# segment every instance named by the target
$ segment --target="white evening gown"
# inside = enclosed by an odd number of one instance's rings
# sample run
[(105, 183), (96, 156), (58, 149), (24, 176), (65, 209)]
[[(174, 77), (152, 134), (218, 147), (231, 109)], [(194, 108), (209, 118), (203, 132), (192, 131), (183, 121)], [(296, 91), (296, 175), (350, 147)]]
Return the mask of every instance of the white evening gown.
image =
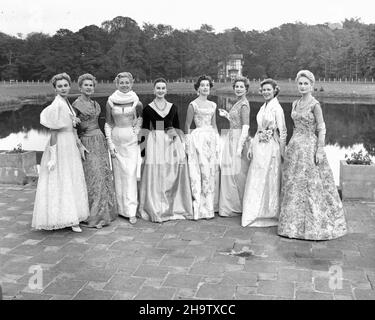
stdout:
[[(247, 177), (243, 201), (242, 226), (259, 227), (277, 226), (280, 209), (281, 171), (281, 151), (285, 146), (286, 138), (287, 134), (283, 110), (277, 99), (273, 98), (268, 104), (264, 104), (260, 109), (257, 115), (257, 132), (252, 142), (252, 157)], [(265, 130), (270, 130), (272, 133), (268, 141), (262, 141)]]
[(56, 168), (50, 172), (46, 166), (50, 159), (50, 150), (49, 152), (50, 141), (49, 140), (42, 157), (33, 213), (32, 224), (32, 228), (37, 229), (54, 230), (77, 225), (88, 218), (89, 214), (88, 199), (86, 186), (82, 164), (80, 155), (73, 132), (72, 117), (74, 111), (70, 109), (65, 99), (58, 95), (51, 104), (42, 111), (40, 115), (40, 121), (42, 125), (51, 129), (58, 130), (56, 148)]

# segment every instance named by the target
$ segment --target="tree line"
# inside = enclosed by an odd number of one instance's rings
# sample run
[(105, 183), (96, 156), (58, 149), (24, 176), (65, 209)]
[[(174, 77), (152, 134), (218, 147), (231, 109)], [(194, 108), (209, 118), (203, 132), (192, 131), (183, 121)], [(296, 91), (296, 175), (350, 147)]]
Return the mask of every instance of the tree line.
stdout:
[(375, 77), (375, 24), (363, 24), (359, 19), (347, 19), (339, 25), (326, 24), (310, 25), (299, 23), (288, 23), (264, 32), (254, 30), (248, 31), (232, 28), (219, 33), (210, 25), (204, 24), (197, 30), (178, 30), (169, 25), (144, 23), (141, 27), (132, 18), (119, 16), (111, 20), (105, 21), (100, 26), (92, 25), (86, 26), (76, 32), (61, 28), (52, 36), (42, 33), (31, 32), (24, 38), (10, 36), (0, 32), (0, 80), (48, 80), (55, 74), (63, 71), (68, 72), (75, 80), (80, 74), (88, 72), (94, 74), (99, 80), (112, 80), (117, 73), (124, 70), (132, 72), (137, 80), (151, 80), (161, 76), (170, 80), (191, 79), (203, 73), (217, 78), (218, 62), (224, 60), (229, 54), (238, 53), (243, 54), (244, 59), (243, 74), (251, 79), (256, 78), (272, 77), (280, 79), (294, 78), (300, 68), (311, 70), (316, 76), (322, 78), (351, 79)]

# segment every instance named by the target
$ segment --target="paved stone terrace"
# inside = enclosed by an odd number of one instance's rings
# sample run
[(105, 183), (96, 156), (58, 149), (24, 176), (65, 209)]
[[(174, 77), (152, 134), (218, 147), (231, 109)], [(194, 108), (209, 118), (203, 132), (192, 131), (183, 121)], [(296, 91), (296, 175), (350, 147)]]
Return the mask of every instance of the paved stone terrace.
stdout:
[[(68, 229), (56, 231), (32, 231), (30, 227), (36, 186), (23, 187), (0, 185), (0, 281), (3, 292), (3, 299), (236, 299), (375, 299), (375, 203), (355, 202), (344, 202), (350, 233), (341, 239), (321, 242), (293, 240), (276, 236), (276, 228), (241, 228), (239, 218), (217, 218), (207, 221), (175, 221), (157, 224), (139, 220), (136, 225), (129, 224), (127, 220), (119, 218), (110, 226), (99, 230), (86, 229), (80, 234), (74, 233)], [(43, 272), (43, 286), (36, 289), (29, 286), (37, 273), (34, 268), (41, 268)], [(336, 271), (340, 281), (336, 282), (330, 277)]]

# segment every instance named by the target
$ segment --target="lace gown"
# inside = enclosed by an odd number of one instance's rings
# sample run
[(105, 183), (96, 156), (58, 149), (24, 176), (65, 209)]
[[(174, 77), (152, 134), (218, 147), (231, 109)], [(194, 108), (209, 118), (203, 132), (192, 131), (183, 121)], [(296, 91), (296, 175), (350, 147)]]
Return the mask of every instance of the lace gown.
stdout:
[[(257, 115), (257, 131), (252, 141), (252, 157), (249, 170), (247, 176), (244, 195), (242, 219), (241, 224), (245, 227), (264, 227), (277, 226), (280, 207), (281, 167), (281, 151), (285, 146), (286, 136), (287, 134), (283, 110), (279, 103), (277, 98), (273, 98), (267, 105), (265, 104), (261, 107)], [(271, 129), (271, 134), (268, 142), (262, 141), (261, 136), (265, 129)]]
[(51, 104), (42, 111), (40, 117), (40, 121), (43, 126), (52, 129), (57, 130), (56, 155), (56, 166), (54, 170), (48, 171), (47, 164), (51, 158), (49, 149), (50, 143), (49, 140), (42, 157), (36, 194), (32, 222), (32, 227), (36, 229), (54, 230), (77, 225), (88, 218), (89, 212), (87, 190), (80, 156), (73, 130), (72, 120), (71, 116), (75, 115), (73, 110), (69, 108), (66, 100), (58, 95)]
[(323, 163), (316, 165), (314, 159), (317, 148), (317, 140), (316, 131), (324, 122), (319, 102), (313, 98), (311, 101), (297, 110), (298, 101), (294, 101), (291, 116), (294, 122), (294, 128), (293, 135), (288, 145), (285, 160), (283, 174), (282, 199), (278, 231), (279, 235), (294, 238), (313, 240), (326, 240), (341, 237), (347, 232), (343, 206), (338, 194), (331, 169), (324, 152)]
[(242, 212), (242, 205), (247, 173), (249, 168), (249, 161), (247, 158), (247, 151), (246, 144), (244, 145), (241, 156), (236, 155), (237, 148), (241, 134), (243, 125), (249, 125), (250, 109), (248, 100), (244, 98), (234, 104), (229, 112), (230, 124), (230, 128), (224, 137), (222, 155), (220, 168), (221, 170), (220, 181), (219, 216), (231, 216), (239, 214)]
[(128, 218), (135, 217), (138, 205), (137, 186), (137, 179), (140, 174), (140, 149), (138, 143), (138, 137), (135, 131), (134, 127), (139, 116), (135, 106), (117, 105), (112, 107), (107, 104), (107, 116), (106, 122), (112, 126), (112, 140), (117, 152), (116, 157), (112, 158), (113, 172), (115, 183), (115, 189), (119, 215)]
[(192, 104), (194, 111), (194, 121), (196, 126), (187, 137), (187, 143), (188, 163), (193, 200), (193, 219), (197, 220), (204, 218), (213, 218), (218, 208), (219, 184), (219, 167), (220, 139), (217, 131), (212, 125), (212, 119), (216, 111), (216, 104), (212, 101), (210, 107), (201, 107), (193, 100)]
[(178, 131), (180, 127), (176, 105), (169, 103), (163, 113), (152, 103), (144, 108), (143, 113), (143, 128), (147, 133), (146, 156), (142, 176), (140, 194), (139, 214), (143, 219), (158, 222), (181, 219), (193, 219), (192, 199), (187, 160), (184, 147), (179, 135), (173, 139), (165, 132), (173, 128)]
[(115, 195), (113, 177), (109, 162), (109, 154), (107, 148), (106, 140), (102, 132), (99, 127), (98, 120), (101, 110), (100, 106), (97, 102), (84, 100), (81, 96), (72, 104), (81, 122), (78, 128), (79, 137), (82, 143), (90, 153), (85, 153), (87, 159), (82, 162), (83, 166), (88, 193), (89, 206), (90, 210), (90, 216), (86, 222), (88, 227), (99, 227), (110, 224), (117, 216), (117, 212)]

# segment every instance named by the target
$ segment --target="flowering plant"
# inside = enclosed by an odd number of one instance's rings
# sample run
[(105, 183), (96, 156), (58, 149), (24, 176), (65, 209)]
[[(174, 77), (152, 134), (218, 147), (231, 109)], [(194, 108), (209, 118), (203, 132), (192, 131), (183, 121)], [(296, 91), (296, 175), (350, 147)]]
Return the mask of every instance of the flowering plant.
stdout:
[(259, 131), (258, 134), (259, 138), (259, 142), (261, 142), (268, 143), (272, 137), (273, 135), (273, 130), (271, 129), (264, 129), (266, 130)]
[(17, 147), (16, 147), (12, 150), (5, 152), (9, 154), (14, 153), (21, 153), (25, 152), (22, 147), (22, 143), (17, 144)]
[(353, 152), (349, 158), (347, 154), (345, 154), (345, 157), (347, 164), (358, 164), (367, 165), (371, 165), (372, 161), (369, 154), (368, 153), (364, 154), (363, 153), (361, 149), (359, 152)]

